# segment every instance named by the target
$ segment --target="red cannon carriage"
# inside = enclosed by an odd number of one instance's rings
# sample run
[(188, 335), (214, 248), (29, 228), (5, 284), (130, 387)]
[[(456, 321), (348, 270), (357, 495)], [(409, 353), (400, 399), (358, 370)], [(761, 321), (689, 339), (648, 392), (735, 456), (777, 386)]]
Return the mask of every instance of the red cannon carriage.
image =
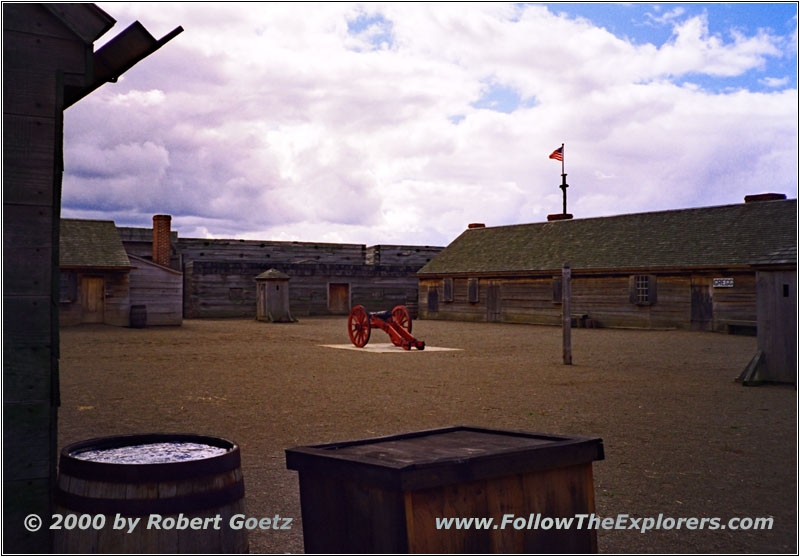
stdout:
[(353, 344), (360, 348), (365, 346), (369, 341), (372, 327), (379, 328), (386, 332), (395, 346), (399, 346), (406, 350), (413, 348), (424, 350), (425, 345), (424, 341), (420, 341), (411, 335), (412, 323), (410, 315), (405, 306), (399, 305), (391, 310), (369, 313), (362, 305), (356, 305), (351, 310), (348, 320), (348, 333)]

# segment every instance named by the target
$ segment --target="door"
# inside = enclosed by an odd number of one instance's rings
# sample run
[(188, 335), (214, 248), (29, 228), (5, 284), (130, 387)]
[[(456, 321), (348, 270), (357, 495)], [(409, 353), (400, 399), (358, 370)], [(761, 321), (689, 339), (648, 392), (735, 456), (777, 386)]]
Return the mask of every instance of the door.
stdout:
[(487, 291), (487, 321), (492, 322), (499, 322), (500, 320), (501, 305), (500, 286), (499, 284), (489, 284)]
[(349, 306), (349, 284), (335, 283), (330, 283), (328, 291), (328, 309), (331, 313), (344, 314), (348, 314), (350, 309)]
[(693, 330), (711, 330), (713, 318), (713, 302), (711, 294), (711, 280), (703, 278), (692, 278), (691, 289), (691, 326)]
[(81, 283), (81, 295), (82, 323), (104, 323), (104, 279), (101, 277), (83, 277)]

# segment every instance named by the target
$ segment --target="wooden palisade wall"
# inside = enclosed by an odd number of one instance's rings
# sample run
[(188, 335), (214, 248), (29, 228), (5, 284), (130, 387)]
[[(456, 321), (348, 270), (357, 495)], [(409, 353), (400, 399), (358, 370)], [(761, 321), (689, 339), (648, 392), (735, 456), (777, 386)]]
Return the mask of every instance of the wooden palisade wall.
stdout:
[[(417, 281), (413, 276), (418, 266), (392, 266), (308, 264), (269, 264), (274, 268), (290, 276), (289, 288), (290, 310), (294, 317), (309, 315), (329, 315), (328, 292), (329, 283), (348, 284), (350, 305), (362, 304), (370, 311), (389, 309), (399, 304), (417, 306)], [(256, 286), (255, 277), (266, 270), (264, 264), (223, 261), (195, 261), (185, 264), (184, 314), (185, 318), (208, 317), (256, 317)]]

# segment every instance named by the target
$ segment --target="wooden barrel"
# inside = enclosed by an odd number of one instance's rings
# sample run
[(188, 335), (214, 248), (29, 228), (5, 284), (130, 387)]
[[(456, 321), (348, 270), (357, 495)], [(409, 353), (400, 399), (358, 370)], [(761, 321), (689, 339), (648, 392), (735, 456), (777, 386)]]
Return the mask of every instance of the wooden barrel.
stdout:
[(146, 305), (132, 305), (130, 308), (130, 326), (133, 328), (142, 328), (146, 327), (147, 321), (147, 309)]
[[(247, 553), (249, 548), (246, 528), (232, 529), (230, 522), (234, 515), (245, 515), (244, 488), (239, 447), (233, 442), (219, 438), (184, 434), (149, 434), (110, 437), (90, 440), (67, 446), (61, 451), (55, 501), (55, 512), (65, 517), (60, 529), (54, 530), (54, 553)], [(217, 455), (198, 459), (142, 464), (100, 462), (81, 458), (88, 452), (156, 444), (157, 443), (194, 443), (224, 450)]]

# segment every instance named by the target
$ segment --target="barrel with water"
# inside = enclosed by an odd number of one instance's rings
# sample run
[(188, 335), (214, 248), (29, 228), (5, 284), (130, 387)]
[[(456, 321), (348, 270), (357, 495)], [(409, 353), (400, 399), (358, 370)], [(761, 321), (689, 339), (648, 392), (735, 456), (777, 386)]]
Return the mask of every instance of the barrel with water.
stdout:
[(55, 530), (55, 553), (246, 553), (248, 549), (247, 529), (235, 530), (230, 528), (230, 518), (236, 514), (245, 514), (243, 481), (239, 447), (233, 442), (220, 438), (187, 434), (148, 434), (100, 438), (73, 444), (64, 448), (60, 456), (58, 485), (56, 491), (56, 513), (78, 515), (77, 527)]

